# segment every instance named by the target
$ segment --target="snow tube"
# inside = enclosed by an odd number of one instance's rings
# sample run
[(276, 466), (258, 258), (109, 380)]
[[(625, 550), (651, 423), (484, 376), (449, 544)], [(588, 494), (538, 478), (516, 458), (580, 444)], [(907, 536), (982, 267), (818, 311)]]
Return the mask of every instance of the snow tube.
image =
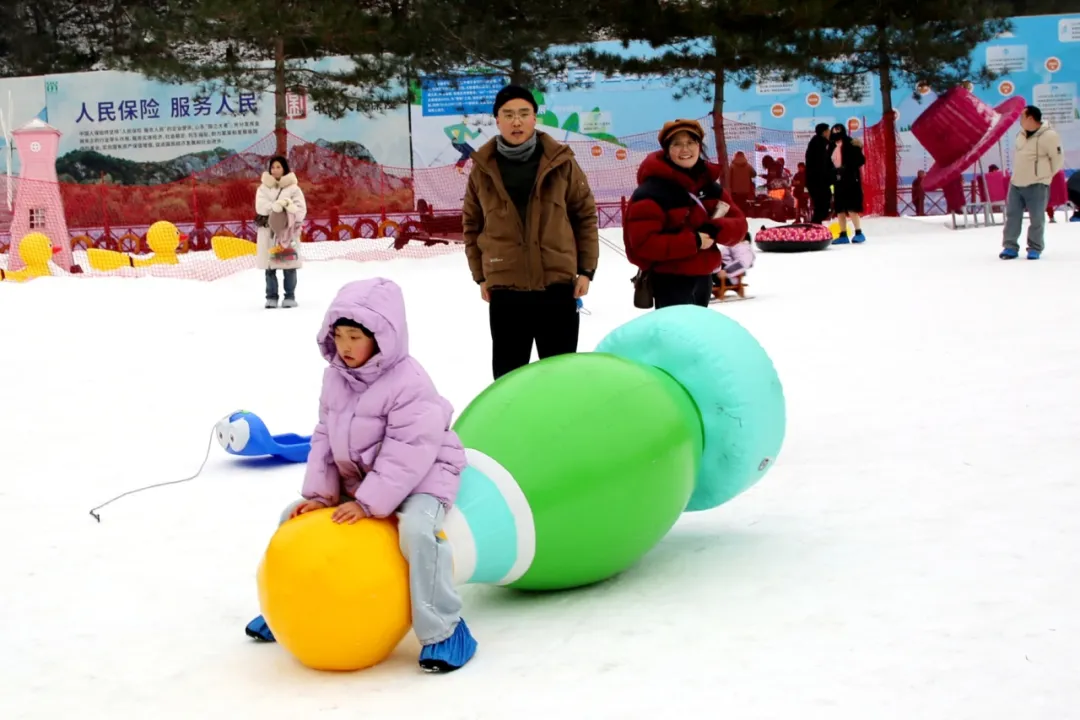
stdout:
[(788, 225), (769, 228), (763, 228), (756, 234), (755, 241), (758, 248), (764, 252), (803, 252), (824, 250), (832, 244), (833, 238), (831, 231), (823, 225), (807, 223), (797, 223)]

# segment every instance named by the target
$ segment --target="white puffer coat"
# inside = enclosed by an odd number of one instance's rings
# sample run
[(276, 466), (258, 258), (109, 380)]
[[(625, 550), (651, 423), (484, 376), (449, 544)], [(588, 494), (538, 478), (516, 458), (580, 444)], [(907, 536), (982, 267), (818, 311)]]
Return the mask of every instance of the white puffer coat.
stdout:
[[(276, 238), (269, 227), (260, 227), (258, 231), (256, 264), (259, 269), (296, 269), (302, 267), (301, 248), (301, 232), (307, 212), (305, 198), (294, 173), (289, 173), (276, 181), (270, 173), (264, 172), (256, 194), (255, 203), (256, 214), (267, 215), (276, 210), (283, 210), (287, 212), (290, 220), (288, 228)], [(284, 261), (276, 259), (270, 251), (276, 244), (286, 248), (294, 247), (298, 253), (295, 260)]]

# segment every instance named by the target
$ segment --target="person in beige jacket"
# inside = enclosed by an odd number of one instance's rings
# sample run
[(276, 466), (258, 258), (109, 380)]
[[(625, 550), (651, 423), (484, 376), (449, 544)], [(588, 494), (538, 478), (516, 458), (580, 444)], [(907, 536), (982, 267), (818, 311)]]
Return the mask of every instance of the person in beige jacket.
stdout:
[(1061, 140), (1057, 132), (1042, 120), (1042, 113), (1038, 107), (1028, 105), (1021, 117), (1021, 129), (1016, 136), (1012, 178), (1007, 197), (1001, 259), (1016, 259), (1019, 254), (1019, 237), (1021, 232), (1024, 210), (1028, 211), (1030, 221), (1027, 237), (1027, 259), (1038, 260), (1045, 246), (1044, 233), (1051, 180), (1064, 167), (1064, 157)]

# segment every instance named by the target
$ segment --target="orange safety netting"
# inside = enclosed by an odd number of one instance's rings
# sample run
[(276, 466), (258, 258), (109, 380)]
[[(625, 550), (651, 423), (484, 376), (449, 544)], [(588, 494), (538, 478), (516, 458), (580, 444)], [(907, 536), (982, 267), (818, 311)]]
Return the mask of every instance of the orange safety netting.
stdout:
[[(862, 175), (864, 194), (864, 215), (882, 215), (885, 211), (885, 198), (886, 172), (889, 159), (889, 140), (884, 120), (866, 128), (863, 136), (865, 164)], [(902, 145), (894, 127), (892, 161), (899, 172)]]

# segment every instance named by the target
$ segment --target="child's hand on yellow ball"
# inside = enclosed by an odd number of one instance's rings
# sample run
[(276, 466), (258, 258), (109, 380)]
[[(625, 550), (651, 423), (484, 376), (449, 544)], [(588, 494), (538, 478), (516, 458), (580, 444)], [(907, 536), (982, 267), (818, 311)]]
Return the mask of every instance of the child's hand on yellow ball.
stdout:
[(335, 523), (341, 523), (346, 522), (349, 524), (354, 524), (359, 520), (367, 516), (367, 514), (361, 505), (354, 501), (341, 504), (335, 511), (332, 518)]
[(315, 510), (322, 509), (326, 507), (323, 503), (317, 500), (308, 500), (294, 508), (290, 515), (289, 519), (292, 519), (302, 514)]

